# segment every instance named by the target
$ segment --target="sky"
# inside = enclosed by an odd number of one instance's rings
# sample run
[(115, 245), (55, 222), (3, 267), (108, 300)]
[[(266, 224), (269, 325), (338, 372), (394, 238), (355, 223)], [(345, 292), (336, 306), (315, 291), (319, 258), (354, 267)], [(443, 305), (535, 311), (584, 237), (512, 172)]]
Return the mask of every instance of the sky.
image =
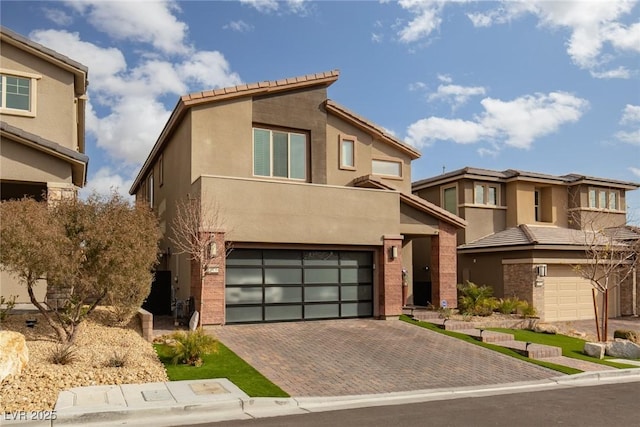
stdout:
[[(384, 128), (423, 153), (411, 166), (414, 181), (467, 166), (499, 170), (516, 169), (559, 175), (574, 173), (640, 183), (640, 1), (621, 1), (376, 1), (241, 0), (237, 1), (1, 1), (0, 23), (89, 67), (89, 101), (86, 118), (87, 152), (90, 158), (87, 186), (81, 194), (117, 189), (125, 195), (181, 95), (226, 86), (297, 76), (338, 69), (341, 78), (328, 89), (328, 97)], [(640, 189), (628, 194), (627, 205), (631, 222), (640, 223)]]

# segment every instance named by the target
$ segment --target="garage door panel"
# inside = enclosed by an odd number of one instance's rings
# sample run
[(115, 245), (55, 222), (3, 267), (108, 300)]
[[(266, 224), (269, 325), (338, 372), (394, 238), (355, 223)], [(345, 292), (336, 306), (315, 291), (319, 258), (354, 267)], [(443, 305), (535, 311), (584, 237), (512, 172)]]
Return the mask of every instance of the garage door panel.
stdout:
[(545, 320), (550, 321), (560, 321), (590, 319), (594, 318), (591, 291), (591, 286), (589, 281), (578, 276), (576, 272), (569, 266), (565, 265), (550, 265), (548, 271), (548, 275), (545, 279), (544, 286), (544, 312)]
[(228, 256), (226, 272), (226, 323), (260, 322), (358, 317), (369, 317), (373, 315), (373, 253), (361, 251), (345, 251), (255, 250), (236, 249)]

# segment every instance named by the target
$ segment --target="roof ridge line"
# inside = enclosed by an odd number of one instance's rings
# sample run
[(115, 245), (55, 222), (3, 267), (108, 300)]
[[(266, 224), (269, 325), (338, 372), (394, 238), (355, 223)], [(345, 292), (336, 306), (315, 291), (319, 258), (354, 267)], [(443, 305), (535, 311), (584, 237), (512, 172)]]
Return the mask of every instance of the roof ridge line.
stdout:
[(529, 228), (527, 224), (520, 224), (519, 227), (521, 230), (525, 235), (530, 242), (530, 243), (534, 244), (538, 244), (539, 243), (537, 239), (530, 228)]

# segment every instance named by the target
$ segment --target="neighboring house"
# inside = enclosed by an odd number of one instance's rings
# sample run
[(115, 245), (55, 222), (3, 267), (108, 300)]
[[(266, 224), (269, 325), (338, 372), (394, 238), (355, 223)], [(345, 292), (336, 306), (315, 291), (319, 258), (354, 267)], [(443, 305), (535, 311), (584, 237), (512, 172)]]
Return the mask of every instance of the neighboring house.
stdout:
[[(576, 272), (576, 266), (585, 264), (585, 242), (594, 240), (593, 230), (623, 231), (627, 240), (640, 238), (640, 234), (626, 228), (625, 191), (637, 189), (640, 184), (573, 174), (558, 176), (514, 170), (496, 171), (469, 167), (415, 182), (412, 187), (415, 194), (465, 219), (469, 225), (458, 232), (458, 276), (460, 283), (470, 281), (480, 285), (492, 286), (497, 297), (508, 297), (514, 295), (533, 303), (540, 317), (548, 321), (594, 318), (591, 283)], [(636, 278), (630, 277), (628, 281), (613, 290), (609, 300), (609, 316), (637, 314), (639, 301)]]
[[(203, 324), (213, 324), (360, 317), (397, 317), (411, 292), (412, 270), (412, 239), (425, 236), (433, 246), (433, 298), (455, 301), (455, 235), (466, 224), (462, 219), (411, 194), (411, 161), (419, 157), (418, 152), (379, 127), (327, 98), (327, 88), (339, 78), (338, 70), (305, 76), (236, 86), (182, 96), (129, 191), (139, 202), (147, 201), (158, 214), (164, 236), (161, 245), (164, 256), (157, 277), (170, 277), (174, 295), (179, 300), (191, 298)], [(218, 257), (200, 284), (197, 265), (171, 246), (171, 226), (177, 202), (190, 195), (219, 206), (225, 227), (203, 231), (217, 234), (217, 253), (224, 251), (225, 243), (233, 243), (228, 258)]]
[[(77, 188), (85, 186), (88, 158), (85, 154), (84, 123), (87, 83), (87, 67), (1, 26), (0, 34), (0, 195), (2, 200), (17, 199), (27, 196), (42, 200), (44, 193), (53, 200), (68, 197), (75, 197)], [(2, 296), (17, 295), (17, 302), (29, 302), (29, 296), (9, 273), (1, 272)], [(46, 287), (37, 287), (36, 295), (39, 301), (44, 300)]]

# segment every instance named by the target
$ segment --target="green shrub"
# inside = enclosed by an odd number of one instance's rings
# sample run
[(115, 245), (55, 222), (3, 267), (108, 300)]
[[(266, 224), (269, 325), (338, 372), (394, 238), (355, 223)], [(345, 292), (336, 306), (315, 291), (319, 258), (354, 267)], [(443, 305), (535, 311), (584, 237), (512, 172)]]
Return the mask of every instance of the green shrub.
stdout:
[(203, 355), (217, 352), (217, 340), (205, 333), (201, 327), (194, 331), (182, 332), (176, 332), (171, 336), (174, 341), (170, 347), (169, 355), (171, 358), (171, 362), (175, 365), (179, 363), (183, 364), (187, 364), (195, 366), (201, 366)]
[(439, 314), (439, 318), (448, 319), (452, 316), (454, 310), (449, 307), (442, 307), (438, 310)]
[(68, 365), (74, 362), (77, 358), (77, 354), (75, 349), (72, 344), (58, 344), (51, 350), (50, 355), (50, 359), (52, 363), (60, 365)]
[(520, 302), (517, 309), (517, 313), (524, 318), (528, 318), (537, 316), (537, 311), (533, 305), (526, 301), (520, 301)]
[(629, 340), (636, 343), (640, 343), (640, 333), (637, 332), (632, 330), (615, 330), (614, 333), (614, 338), (617, 338)]
[(4, 322), (7, 317), (12, 309), (13, 309), (15, 305), (15, 301), (17, 296), (13, 295), (8, 297), (6, 300), (4, 296), (0, 296), (0, 322)]
[(466, 314), (482, 316), (490, 316), (498, 303), (497, 299), (492, 296), (493, 292), (492, 288), (484, 285), (482, 286), (478, 286), (472, 282), (468, 282), (464, 285), (457, 285), (460, 292), (459, 303), (459, 309), (462, 314)]
[(512, 297), (510, 298), (502, 299), (502, 298), (498, 300), (498, 303), (496, 309), (499, 312), (503, 314), (511, 314), (516, 313), (518, 307), (521, 302), (517, 297)]

